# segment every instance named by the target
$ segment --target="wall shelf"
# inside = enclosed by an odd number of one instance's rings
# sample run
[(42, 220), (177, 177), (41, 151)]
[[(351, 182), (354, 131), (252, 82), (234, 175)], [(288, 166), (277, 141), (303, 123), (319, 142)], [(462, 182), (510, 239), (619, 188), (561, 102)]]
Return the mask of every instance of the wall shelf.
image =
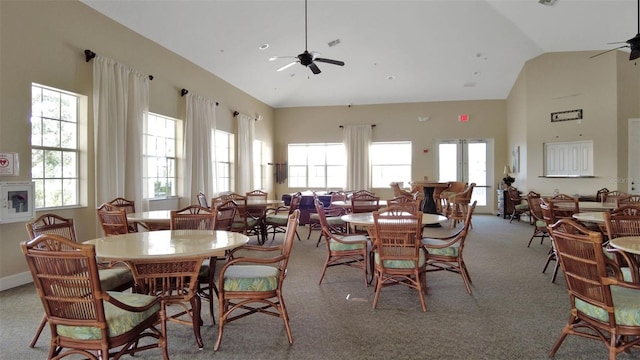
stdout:
[(547, 176), (541, 175), (543, 176), (537, 176), (540, 178), (568, 178), (572, 179), (579, 178), (595, 178), (596, 176), (559, 176)]

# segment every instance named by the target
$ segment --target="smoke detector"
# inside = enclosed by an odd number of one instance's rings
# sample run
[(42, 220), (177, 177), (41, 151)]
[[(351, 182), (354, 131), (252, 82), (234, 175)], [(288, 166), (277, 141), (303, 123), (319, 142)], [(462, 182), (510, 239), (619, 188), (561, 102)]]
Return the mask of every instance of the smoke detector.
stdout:
[(539, 3), (545, 5), (549, 6), (553, 6), (557, 1), (558, 0), (539, 0)]

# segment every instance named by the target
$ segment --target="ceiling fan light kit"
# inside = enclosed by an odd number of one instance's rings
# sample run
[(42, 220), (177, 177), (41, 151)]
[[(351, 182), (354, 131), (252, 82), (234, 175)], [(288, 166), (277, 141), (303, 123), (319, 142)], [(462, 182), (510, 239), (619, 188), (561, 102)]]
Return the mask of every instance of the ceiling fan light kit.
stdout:
[[(296, 56), (275, 56), (270, 58), (269, 61), (277, 60), (281, 58), (298, 58), (294, 61), (277, 69), (278, 72), (285, 70), (298, 63), (310, 69), (313, 74), (319, 74), (321, 71), (315, 62), (321, 62), (341, 66), (345, 66), (343, 61), (317, 57), (318, 53), (313, 51), (309, 52), (307, 44), (308, 40), (307, 27), (307, 0), (305, 0), (305, 48), (304, 52)], [(337, 39), (328, 44), (330, 47), (339, 44), (340, 40)]]

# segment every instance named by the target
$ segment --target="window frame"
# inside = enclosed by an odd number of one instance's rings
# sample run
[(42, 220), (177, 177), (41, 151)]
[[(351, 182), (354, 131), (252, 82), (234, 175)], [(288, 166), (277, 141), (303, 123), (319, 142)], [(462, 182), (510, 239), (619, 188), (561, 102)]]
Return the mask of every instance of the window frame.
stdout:
[[(215, 145), (214, 152), (214, 164), (216, 176), (216, 193), (222, 193), (231, 192), (235, 191), (235, 134), (226, 131), (215, 129), (214, 132), (214, 141)], [(226, 144), (223, 151), (229, 155), (221, 161), (219, 157), (221, 153), (221, 142), (219, 141), (219, 137), (224, 135), (227, 139)], [(219, 173), (220, 166), (224, 166), (228, 173), (228, 177), (224, 177)], [(223, 183), (227, 186), (219, 186)]]
[[(324, 189), (343, 189), (346, 185), (346, 169), (345, 156), (337, 156), (330, 159), (330, 155), (336, 151), (344, 152), (344, 143), (292, 143), (287, 145), (288, 165), (288, 175), (287, 180), (289, 188)], [(310, 163), (309, 154), (309, 148), (324, 147), (324, 161), (321, 163)], [(330, 183), (331, 174), (336, 174), (336, 171), (330, 171), (330, 168), (342, 168), (342, 184)], [(295, 156), (291, 156), (291, 148), (298, 148), (297, 155), (302, 154), (302, 148), (304, 148), (305, 159), (304, 164), (295, 162)], [(322, 184), (310, 185), (311, 178), (318, 178), (318, 176), (311, 176), (319, 171), (323, 174)], [(292, 185), (291, 181), (296, 175), (300, 173), (299, 178), (304, 178), (304, 184), (297, 183)]]
[[(370, 173), (371, 183), (370, 185), (372, 189), (379, 189), (388, 188), (391, 182), (401, 182), (406, 184), (411, 181), (412, 161), (413, 146), (411, 141), (386, 141), (372, 142), (370, 146)], [(408, 163), (391, 163), (387, 164), (381, 163), (374, 163), (374, 147), (382, 146), (387, 145), (407, 146), (408, 144), (409, 149), (407, 154), (399, 154), (395, 151), (387, 150), (385, 152), (395, 154), (391, 159), (400, 160), (410, 159)], [(377, 181), (374, 177), (379, 173), (382, 174), (396, 174), (401, 173), (396, 170), (395, 171), (383, 170), (390, 167), (397, 168), (402, 166), (404, 172), (408, 171), (408, 178), (403, 178), (399, 176), (391, 176), (383, 177)], [(376, 166), (382, 168), (380, 171), (375, 170)]]
[[(64, 208), (80, 207), (87, 204), (87, 195), (82, 189), (86, 189), (87, 165), (86, 151), (87, 145), (87, 134), (80, 131), (86, 130), (88, 107), (87, 96), (57, 88), (36, 83), (31, 83), (31, 113), (30, 122), (31, 126), (30, 147), (31, 152), (30, 156), (31, 164), (30, 172), (31, 178), (35, 185), (34, 198), (34, 208), (38, 211), (43, 211)], [(70, 172), (63, 165), (58, 176), (48, 176), (45, 160), (42, 161), (42, 168), (34, 175), (35, 165), (39, 162), (34, 159), (34, 151), (41, 151), (43, 156), (47, 152), (60, 152), (62, 161), (64, 162), (64, 154), (73, 154), (75, 161)], [(47, 190), (47, 182), (57, 178), (60, 182), (61, 197), (64, 197), (65, 189), (73, 188), (72, 201), (67, 203), (63, 201), (49, 206), (45, 194), (52, 190)], [(35, 103), (35, 93), (36, 89), (39, 93), (39, 105), (43, 104), (43, 95), (45, 91), (58, 93), (58, 117), (46, 116), (41, 107), (39, 111)], [(46, 144), (46, 134), (42, 131), (45, 120), (57, 122), (59, 131), (59, 145)], [(63, 96), (74, 98), (74, 105), (66, 108), (74, 108), (72, 119), (65, 119), (63, 113)], [(63, 124), (76, 124), (71, 126), (75, 132), (72, 146), (65, 146), (63, 136), (69, 132), (70, 128), (63, 129)], [(34, 125), (37, 119), (40, 129), (40, 141), (34, 145)], [(41, 196), (41, 202), (38, 198), (39, 192)]]
[[(143, 167), (148, 170), (143, 173), (143, 187), (145, 190), (144, 198), (150, 200), (159, 200), (177, 197), (178, 195), (178, 143), (178, 131), (181, 120), (160, 114), (148, 112), (145, 117), (145, 123), (143, 129), (143, 149), (142, 153), (143, 159)], [(149, 149), (148, 138), (153, 137), (157, 139), (173, 140), (173, 157), (166, 154), (161, 155), (155, 154), (151, 155), (146, 152)], [(169, 121), (173, 122), (173, 137), (165, 135), (153, 134), (148, 130), (151, 128), (149, 125), (151, 118), (162, 119), (166, 122)], [(151, 196), (151, 189), (148, 181), (151, 179), (164, 179), (167, 183), (172, 182), (171, 193), (164, 196), (155, 196), (155, 183), (154, 185), (153, 196)], [(156, 170), (156, 176), (150, 176), (149, 161), (150, 158), (160, 159), (164, 159), (167, 166), (166, 175), (162, 177), (159, 177)], [(174, 176), (170, 176), (170, 163), (173, 163), (172, 172)]]

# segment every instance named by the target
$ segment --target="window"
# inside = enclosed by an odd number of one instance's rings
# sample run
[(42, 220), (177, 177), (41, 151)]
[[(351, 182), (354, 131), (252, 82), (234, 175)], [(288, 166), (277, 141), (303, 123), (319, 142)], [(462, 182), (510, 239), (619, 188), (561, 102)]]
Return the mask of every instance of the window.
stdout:
[(289, 187), (294, 188), (344, 188), (346, 181), (345, 158), (345, 150), (343, 144), (331, 144), (318, 143), (314, 144), (289, 144), (288, 149), (288, 179)]
[(80, 205), (79, 132), (80, 96), (68, 92), (35, 84), (32, 84), (31, 146), (32, 167), (31, 172), (32, 179), (35, 183), (35, 207), (39, 209)]
[(253, 147), (253, 162), (254, 170), (253, 168), (254, 182), (253, 187), (256, 189), (264, 189), (266, 184), (265, 183), (265, 175), (266, 171), (263, 156), (263, 141), (258, 140), (254, 140)]
[(412, 165), (411, 150), (412, 146), (411, 142), (378, 142), (371, 145), (370, 150), (371, 174), (372, 188), (388, 188), (391, 182), (403, 182), (407, 185), (411, 180), (411, 163)]
[(146, 191), (145, 198), (163, 198), (176, 196), (177, 181), (176, 164), (176, 140), (177, 122), (178, 120), (160, 115), (149, 113), (147, 115), (147, 122), (143, 132), (143, 160), (147, 170), (144, 180), (146, 185)]
[(215, 132), (215, 155), (216, 177), (217, 180), (216, 187), (218, 193), (233, 191), (233, 160), (233, 134), (217, 130)]

